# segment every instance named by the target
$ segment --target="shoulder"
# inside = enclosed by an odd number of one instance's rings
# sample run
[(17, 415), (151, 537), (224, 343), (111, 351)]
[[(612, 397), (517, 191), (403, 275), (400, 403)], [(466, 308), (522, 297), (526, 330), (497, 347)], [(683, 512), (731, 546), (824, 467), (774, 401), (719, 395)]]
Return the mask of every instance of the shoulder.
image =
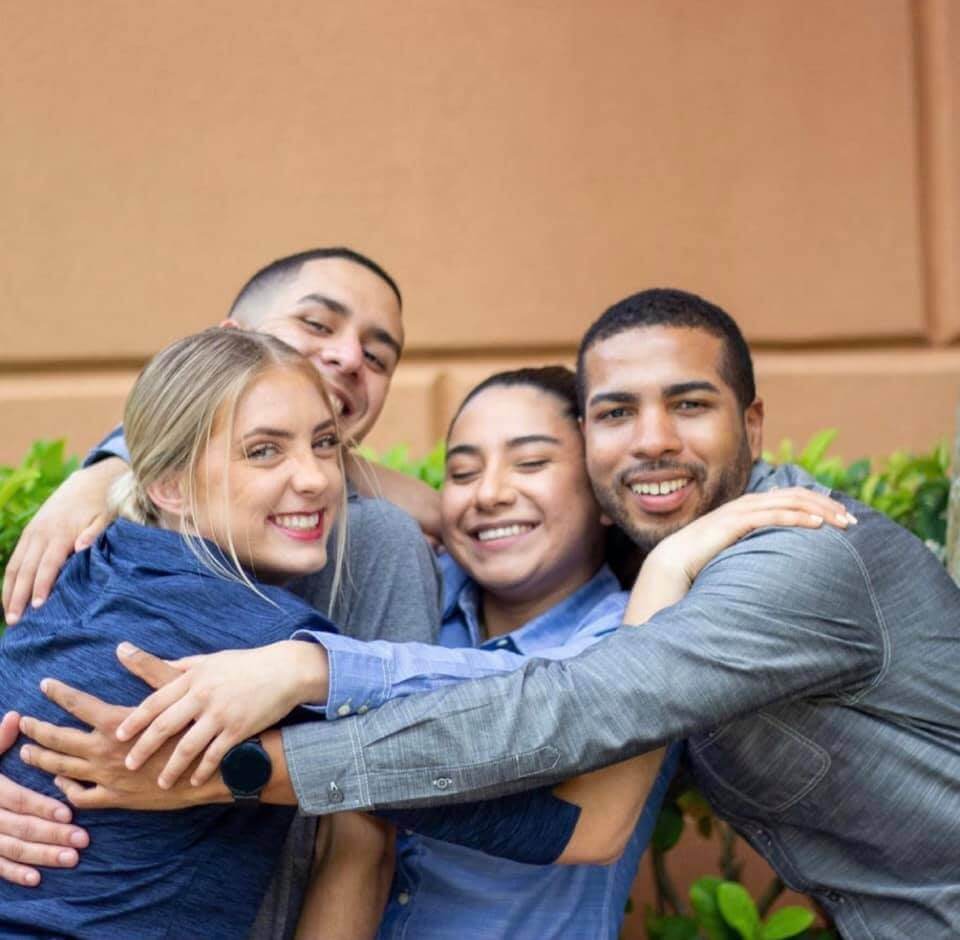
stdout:
[(372, 543), (382, 543), (385, 538), (401, 541), (415, 541), (426, 543), (420, 528), (412, 516), (389, 501), (381, 498), (369, 498), (360, 496), (350, 500), (348, 504), (348, 538), (356, 542)]

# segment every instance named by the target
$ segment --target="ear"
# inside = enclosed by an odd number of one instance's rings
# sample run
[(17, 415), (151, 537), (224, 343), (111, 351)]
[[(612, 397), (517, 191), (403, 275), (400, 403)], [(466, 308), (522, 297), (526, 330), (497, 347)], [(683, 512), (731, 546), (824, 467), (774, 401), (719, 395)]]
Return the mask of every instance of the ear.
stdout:
[(760, 458), (762, 450), (762, 436), (764, 413), (763, 399), (756, 398), (744, 412), (744, 424), (752, 458), (756, 460)]
[(245, 329), (237, 320), (228, 317), (220, 322), (218, 325), (220, 328), (235, 329)]
[(156, 506), (164, 512), (181, 518), (186, 512), (180, 477), (176, 476), (152, 483), (146, 489), (147, 494)]

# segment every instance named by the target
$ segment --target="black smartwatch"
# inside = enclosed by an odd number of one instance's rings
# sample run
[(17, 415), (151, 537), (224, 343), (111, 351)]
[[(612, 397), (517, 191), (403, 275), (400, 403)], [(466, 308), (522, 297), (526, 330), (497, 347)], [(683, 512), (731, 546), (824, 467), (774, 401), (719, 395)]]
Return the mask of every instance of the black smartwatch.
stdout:
[(272, 773), (272, 761), (262, 745), (259, 737), (254, 737), (236, 745), (228, 751), (221, 761), (220, 770), (222, 778), (232, 795), (236, 803), (247, 805), (258, 805), (261, 792), (269, 781)]

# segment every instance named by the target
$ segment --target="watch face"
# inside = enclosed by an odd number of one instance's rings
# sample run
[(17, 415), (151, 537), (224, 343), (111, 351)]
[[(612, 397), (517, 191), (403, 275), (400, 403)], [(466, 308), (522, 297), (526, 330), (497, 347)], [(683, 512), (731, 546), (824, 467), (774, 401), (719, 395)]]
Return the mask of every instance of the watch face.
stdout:
[(226, 754), (221, 763), (221, 772), (224, 782), (234, 794), (258, 794), (269, 780), (272, 770), (270, 758), (261, 745), (253, 741), (246, 741), (234, 747)]

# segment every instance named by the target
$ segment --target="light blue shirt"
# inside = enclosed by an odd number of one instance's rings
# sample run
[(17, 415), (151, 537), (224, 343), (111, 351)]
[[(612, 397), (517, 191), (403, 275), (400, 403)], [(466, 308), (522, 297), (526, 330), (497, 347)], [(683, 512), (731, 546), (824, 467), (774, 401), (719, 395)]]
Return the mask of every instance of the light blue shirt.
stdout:
[[(674, 746), (668, 756), (623, 856), (610, 866), (526, 865), (412, 833), (400, 833), (397, 846), (397, 870), (378, 940), (423, 940), (478, 936), (527, 940), (616, 938), (641, 855), (650, 838), (663, 797), (677, 764), (678, 748)], [(313, 636), (327, 648), (330, 661), (329, 717), (363, 712), (393, 698), (436, 689), (460, 680), (514, 671), (530, 659), (570, 658), (621, 626), (627, 598), (610, 570), (604, 566), (589, 582), (552, 609), (509, 634), (484, 641), (479, 619), (479, 589), (447, 555), (440, 559), (444, 577), (443, 624), (437, 646), (377, 642), (361, 644), (336, 635)]]

